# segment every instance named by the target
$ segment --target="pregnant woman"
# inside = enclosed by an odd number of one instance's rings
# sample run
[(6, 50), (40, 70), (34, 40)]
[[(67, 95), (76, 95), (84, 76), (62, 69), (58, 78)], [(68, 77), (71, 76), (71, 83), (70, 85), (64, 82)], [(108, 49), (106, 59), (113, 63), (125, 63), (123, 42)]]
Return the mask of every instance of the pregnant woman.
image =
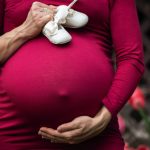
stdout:
[[(134, 0), (79, 0), (73, 8), (78, 11), (83, 12), (89, 16), (89, 23), (81, 29), (67, 29), (73, 38), (70, 43), (63, 45), (55, 45), (49, 42), (47, 38), (41, 34), (42, 28), (48, 21), (52, 19), (57, 5), (68, 5), (72, 0), (42, 0), (33, 4), (34, 0), (0, 0), (0, 65), (0, 146), (2, 150), (78, 150), (82, 149), (87, 150), (124, 150), (124, 143), (118, 128), (117, 114), (127, 101), (135, 89), (141, 78), (144, 72), (144, 62), (142, 42), (140, 29), (135, 2)], [(113, 67), (112, 54), (113, 50), (116, 55), (116, 69)], [(51, 13), (47, 15), (41, 11), (47, 7)]]

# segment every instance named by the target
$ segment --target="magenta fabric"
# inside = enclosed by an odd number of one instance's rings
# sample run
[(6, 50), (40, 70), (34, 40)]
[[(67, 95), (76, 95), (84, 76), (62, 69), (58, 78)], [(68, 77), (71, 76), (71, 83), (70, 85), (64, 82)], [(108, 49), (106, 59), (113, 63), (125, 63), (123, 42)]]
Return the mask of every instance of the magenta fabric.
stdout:
[[(89, 23), (81, 29), (67, 29), (73, 38), (69, 44), (61, 45), (55, 45), (51, 43), (41, 34), (37, 37), (27, 42), (18, 49), (0, 68), (0, 144), (3, 149), (20, 150), (75, 150), (79, 149), (102, 150), (123, 150), (124, 143), (120, 133), (118, 125), (117, 114), (127, 101), (135, 89), (141, 78), (144, 72), (144, 60), (142, 38), (137, 14), (136, 5), (134, 0), (99, 0), (95, 1), (91, 0), (79, 0), (73, 8), (79, 11), (86, 13), (89, 17)], [(45, 126), (54, 128), (63, 123), (68, 122), (81, 115), (88, 115), (92, 117), (100, 110), (103, 105), (107, 106), (113, 117), (107, 128), (101, 134), (90, 140), (77, 145), (57, 144), (44, 140), (37, 134), (40, 127)], [(0, 29), (1, 34), (10, 31), (16, 27), (23, 23), (34, 0), (0, 0)], [(69, 4), (72, 0), (38, 0), (44, 3), (56, 5)], [(117, 70), (115, 70), (111, 55), (115, 50)]]

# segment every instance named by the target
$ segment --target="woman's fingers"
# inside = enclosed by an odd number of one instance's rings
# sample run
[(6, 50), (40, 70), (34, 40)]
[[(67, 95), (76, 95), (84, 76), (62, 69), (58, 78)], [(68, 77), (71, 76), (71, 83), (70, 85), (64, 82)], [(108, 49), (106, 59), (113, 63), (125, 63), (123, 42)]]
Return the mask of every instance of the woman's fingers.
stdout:
[[(70, 144), (77, 144), (92, 138), (100, 134), (107, 126), (109, 120), (110, 120), (109, 118), (102, 116), (104, 117), (99, 116), (101, 117), (92, 118), (88, 116), (79, 116), (72, 121), (68, 123), (63, 124), (58, 127), (57, 130), (55, 130), (51, 128), (44, 127), (40, 128), (40, 135), (48, 139), (55, 139), (56, 143), (59, 142), (59, 143), (63, 142)], [(106, 120), (108, 119), (108, 121)]]
[(52, 9), (57, 9), (57, 6), (51, 5), (47, 5)]
[(51, 5), (49, 5), (49, 7), (52, 11), (53, 9), (55, 13), (56, 12), (57, 6)]
[[(43, 27), (48, 21), (53, 20), (54, 15), (54, 11), (52, 9), (50, 12), (49, 7), (50, 6), (43, 4), (40, 3), (39, 5), (39, 2), (34, 2), (32, 8), (31, 7), (31, 12), (33, 19), (33, 20), (38, 27)], [(47, 6), (45, 7), (40, 7), (41, 5), (43, 6)]]
[(51, 12), (51, 10), (55, 10), (57, 7), (53, 5), (47, 5), (43, 3), (39, 2), (33, 2), (33, 5), (35, 5), (40, 8), (46, 8), (50, 10)]
[(64, 143), (73, 144), (82, 143), (80, 142), (84, 141), (90, 137), (91, 136), (87, 136), (87, 134), (83, 134), (82, 136), (82, 133), (80, 129), (75, 129), (77, 130), (73, 130), (71, 131), (65, 132), (58, 134), (47, 132), (49, 131), (44, 132), (40, 131), (39, 133), (42, 137), (51, 141), (54, 141), (56, 143)]
[[(81, 116), (74, 119), (74, 120), (68, 123), (63, 124), (58, 127), (57, 130), (55, 130), (51, 128), (44, 127), (40, 128), (41, 134), (41, 135), (45, 137), (48, 136), (48, 138), (54, 138), (57, 143), (57, 141), (61, 142), (65, 142), (64, 141), (70, 144), (75, 144), (80, 143), (86, 140), (94, 137), (101, 133), (105, 128), (106, 126), (103, 120), (102, 119), (97, 122), (98, 121), (94, 121), (96, 120), (92, 118), (87, 116)], [(43, 132), (45, 133), (47, 134), (43, 134)]]
[(44, 4), (45, 3), (37, 2), (38, 1), (34, 2), (33, 1), (33, 5), (37, 5), (36, 6), (44, 8), (44, 7), (48, 8), (48, 5)]
[(54, 10), (49, 7), (48, 5), (38, 2), (33, 2), (33, 3), (28, 14), (26, 19), (23, 23), (22, 25), (28, 32), (27, 31), (27, 36), (30, 40), (31, 39), (37, 36), (42, 30), (42, 29), (46, 23), (50, 21), (51, 20), (53, 20), (54, 14)]
[(47, 4), (46, 7), (40, 7), (35, 4), (34, 3), (31, 9), (33, 15), (37, 15), (42, 16), (49, 15), (53, 16), (55, 12), (53, 9), (49, 8), (49, 7)]
[(68, 143), (68, 141), (62, 136), (57, 132), (58, 131), (50, 128), (43, 128), (42, 132), (41, 130), (37, 133), (40, 135), (44, 138), (50, 140), (51, 142), (60, 143)]
[(50, 137), (53, 138), (53, 137), (57, 139), (58, 137), (58, 139), (67, 140), (68, 141), (73, 139), (74, 138), (79, 136), (79, 137), (84, 135), (83, 130), (82, 132), (82, 128), (77, 129), (73, 129), (69, 131), (61, 133), (56, 130), (49, 128), (42, 127), (39, 132), (40, 135), (45, 136), (47, 135), (50, 139)]
[(72, 130), (79, 129), (80, 128), (78, 124), (72, 121), (73, 122), (66, 123), (61, 125), (56, 129), (60, 132), (64, 132)]
[(56, 143), (65, 143), (72, 144), (77, 143), (76, 140), (74, 140), (75, 135), (80, 134), (80, 133), (79, 129), (75, 130), (72, 130), (74, 131), (63, 133), (62, 135), (60, 132), (60, 135), (54, 135), (53, 133), (53, 135), (49, 133), (45, 132), (47, 133), (40, 131), (39, 133), (42, 137), (43, 138), (47, 139), (51, 141), (54, 141)]
[(47, 16), (42, 16), (39, 20), (39, 24), (43, 27), (48, 21), (52, 20), (53, 16), (51, 15), (45, 15)]
[(64, 139), (59, 137), (51, 136), (51, 135), (41, 131), (41, 132), (38, 133), (43, 136), (41, 137), (48, 140), (50, 140), (52, 142), (62, 143), (66, 143), (68, 142)]

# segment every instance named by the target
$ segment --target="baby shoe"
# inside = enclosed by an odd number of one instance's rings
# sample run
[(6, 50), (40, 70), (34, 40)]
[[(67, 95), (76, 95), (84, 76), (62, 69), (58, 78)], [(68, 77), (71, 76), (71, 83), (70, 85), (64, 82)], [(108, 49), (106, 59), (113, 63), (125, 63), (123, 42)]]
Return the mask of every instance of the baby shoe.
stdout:
[(69, 9), (69, 12), (66, 18), (66, 22), (63, 24), (61, 24), (65, 27), (72, 28), (80, 28), (84, 26), (88, 23), (88, 19), (89, 20), (87, 15), (81, 12), (71, 9)]
[(44, 27), (42, 31), (42, 32), (49, 40), (51, 42), (54, 44), (64, 44), (70, 42), (72, 39), (71, 35), (66, 31), (62, 25), (58, 24), (57, 23), (53, 21), (49, 21)]
[(52, 43), (57, 44), (62, 44), (70, 42), (72, 39), (71, 35), (65, 30), (63, 26), (65, 26), (69, 28), (79, 28), (87, 24), (88, 20), (88, 16), (86, 14), (76, 11), (70, 8), (79, 0), (73, 0), (68, 6), (64, 5), (61, 5), (57, 7), (56, 13), (53, 21), (49, 21), (44, 27), (42, 31), (43, 33)]
[(65, 27), (70, 28), (80, 28), (84, 26), (88, 23), (88, 19), (89, 20), (87, 15), (83, 13), (70, 8), (70, 7), (65, 5), (61, 5), (57, 7), (56, 13), (54, 17), (54, 19), (57, 23), (61, 24)]

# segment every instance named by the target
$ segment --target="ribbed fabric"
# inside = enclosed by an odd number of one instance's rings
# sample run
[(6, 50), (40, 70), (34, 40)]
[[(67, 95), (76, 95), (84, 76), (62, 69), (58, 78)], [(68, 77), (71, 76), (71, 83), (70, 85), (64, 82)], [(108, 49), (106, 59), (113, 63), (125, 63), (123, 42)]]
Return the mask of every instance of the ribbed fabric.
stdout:
[[(49, 42), (46, 37), (41, 34), (37, 37), (27, 42), (23, 45), (1, 66), (0, 73), (0, 144), (3, 149), (20, 150), (75, 150), (79, 149), (104, 150), (123, 150), (124, 143), (119, 131), (117, 115), (133, 92), (140, 80), (144, 72), (144, 58), (140, 27), (137, 15), (136, 5), (134, 0), (100, 0), (96, 1), (90, 0), (79, 0), (73, 8), (78, 11), (86, 13), (89, 17), (89, 23), (84, 27), (80, 29), (67, 29), (72, 36), (72, 41), (64, 45), (55, 45)], [(44, 140), (37, 134), (40, 127), (45, 126), (54, 128), (63, 123), (68, 122), (77, 117), (83, 115), (87, 115), (93, 117), (100, 109), (104, 104), (111, 113), (113, 117), (107, 128), (101, 134), (90, 140), (78, 145), (55, 144)], [(0, 34), (10, 31), (23, 23), (34, 0), (6, 0), (3, 6), (4, 1), (0, 0)], [(54, 5), (69, 4), (72, 0), (40, 0), (41, 2)], [(116, 57), (116, 71), (112, 59), (112, 52), (115, 51)], [(4, 25), (4, 30), (1, 29)]]

